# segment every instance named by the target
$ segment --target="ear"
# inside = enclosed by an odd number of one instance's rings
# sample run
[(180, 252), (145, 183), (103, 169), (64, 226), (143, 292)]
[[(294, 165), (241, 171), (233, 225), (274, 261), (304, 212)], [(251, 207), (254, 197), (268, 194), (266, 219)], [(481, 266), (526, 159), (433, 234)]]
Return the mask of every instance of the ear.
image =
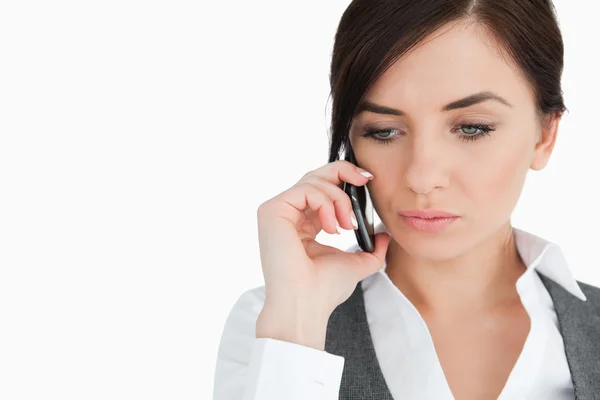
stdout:
[(537, 137), (538, 137), (535, 147), (531, 163), (530, 168), (537, 171), (542, 170), (547, 164), (556, 142), (559, 124), (562, 116), (558, 111), (542, 118)]

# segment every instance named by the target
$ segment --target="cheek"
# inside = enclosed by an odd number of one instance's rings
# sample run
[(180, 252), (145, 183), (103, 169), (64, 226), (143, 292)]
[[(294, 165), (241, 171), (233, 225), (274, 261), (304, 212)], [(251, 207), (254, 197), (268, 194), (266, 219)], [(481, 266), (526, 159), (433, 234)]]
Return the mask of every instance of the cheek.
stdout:
[(486, 157), (475, 165), (471, 165), (464, 169), (463, 182), (467, 187), (475, 207), (484, 213), (499, 215), (510, 214), (515, 207), (521, 193), (529, 166), (530, 155), (525, 146), (518, 147), (504, 146), (498, 146), (494, 151), (486, 152)]
[[(402, 158), (394, 154), (386, 156), (382, 156), (382, 150), (373, 145), (373, 150), (369, 154), (369, 158), (365, 157), (365, 161), (366, 169), (373, 173), (376, 178), (372, 181), (368, 182), (367, 185), (371, 199), (378, 215), (381, 216), (398, 207), (399, 194), (403, 189), (405, 182), (403, 179), (404, 167), (401, 162)], [(366, 150), (363, 154), (367, 154)]]
[(399, 168), (390, 166), (381, 168), (381, 166), (372, 166), (373, 174), (378, 178), (375, 180), (367, 183), (372, 202), (379, 215), (386, 210), (393, 206), (393, 201), (396, 195), (398, 189), (397, 185), (393, 184), (395, 182), (401, 183), (401, 172)]

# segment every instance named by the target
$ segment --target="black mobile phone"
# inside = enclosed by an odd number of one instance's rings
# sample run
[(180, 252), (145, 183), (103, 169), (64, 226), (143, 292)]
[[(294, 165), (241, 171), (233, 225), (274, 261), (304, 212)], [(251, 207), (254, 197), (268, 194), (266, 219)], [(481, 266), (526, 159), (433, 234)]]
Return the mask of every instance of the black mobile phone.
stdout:
[[(352, 208), (356, 216), (358, 228), (354, 230), (357, 241), (361, 249), (366, 252), (374, 252), (374, 230), (373, 207), (369, 192), (366, 184), (358, 187), (344, 181), (344, 190), (350, 198), (352, 204)], [(353, 151), (349, 145), (346, 151), (345, 160), (350, 162), (358, 166)]]

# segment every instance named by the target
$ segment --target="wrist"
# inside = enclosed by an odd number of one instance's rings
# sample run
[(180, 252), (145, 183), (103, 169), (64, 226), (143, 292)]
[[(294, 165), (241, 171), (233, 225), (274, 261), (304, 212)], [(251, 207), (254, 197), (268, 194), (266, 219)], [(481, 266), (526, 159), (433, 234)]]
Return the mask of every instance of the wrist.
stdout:
[(258, 317), (256, 325), (256, 338), (270, 338), (298, 344), (320, 350), (324, 350), (325, 344), (327, 326), (330, 314), (321, 310), (315, 309), (311, 309), (301, 304), (290, 306), (284, 306), (280, 303), (274, 304), (265, 304)]

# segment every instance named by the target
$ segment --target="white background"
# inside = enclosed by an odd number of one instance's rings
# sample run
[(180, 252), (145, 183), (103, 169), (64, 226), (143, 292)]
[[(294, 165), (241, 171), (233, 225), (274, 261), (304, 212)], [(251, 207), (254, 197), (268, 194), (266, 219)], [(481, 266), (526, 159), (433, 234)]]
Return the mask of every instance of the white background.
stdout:
[[(288, 2), (276, 1), (37, 1), (3, 1), (0, 6), (0, 399), (210, 399), (213, 377), (219, 339), (228, 313), (241, 292), (263, 284), (258, 252), (256, 211), (259, 204), (294, 184), (304, 173), (327, 162), (327, 123), (329, 62), (334, 33), (348, 0)], [(570, 113), (565, 115), (551, 162), (543, 172), (531, 172), (512, 220), (515, 225), (561, 244), (576, 278), (600, 287), (598, 248), (600, 218), (598, 101), (600, 61), (595, 51), (600, 33), (597, 2), (556, 1), (566, 48), (563, 94)], [(352, 231), (339, 238), (320, 236), (322, 241), (345, 248), (355, 241)]]

